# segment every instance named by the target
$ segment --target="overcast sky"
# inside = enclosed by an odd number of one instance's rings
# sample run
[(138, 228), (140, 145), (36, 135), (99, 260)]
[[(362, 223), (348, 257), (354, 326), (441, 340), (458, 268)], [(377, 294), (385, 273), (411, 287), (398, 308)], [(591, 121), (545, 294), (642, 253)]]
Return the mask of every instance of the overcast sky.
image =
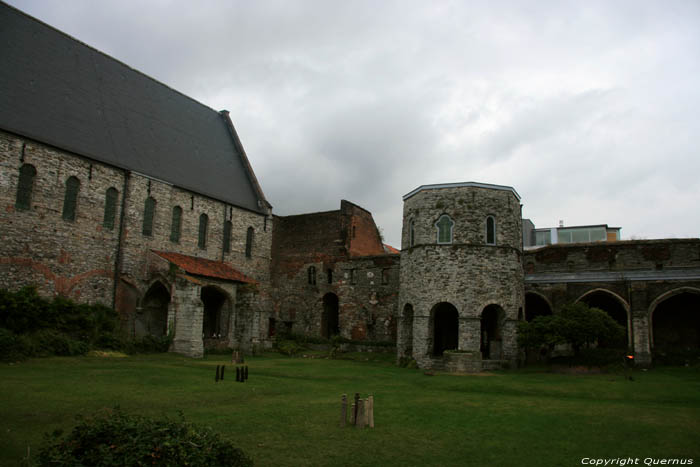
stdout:
[(338, 209), (343, 198), (370, 210), (389, 244), (400, 247), (402, 196), (422, 184), (472, 181), (513, 186), (522, 198), (523, 214), (540, 227), (605, 223), (622, 227), (622, 238), (700, 237), (700, 1), (436, 1), (179, 1), (9, 0), (12, 5), (217, 110), (228, 109), (274, 214), (285, 215)]

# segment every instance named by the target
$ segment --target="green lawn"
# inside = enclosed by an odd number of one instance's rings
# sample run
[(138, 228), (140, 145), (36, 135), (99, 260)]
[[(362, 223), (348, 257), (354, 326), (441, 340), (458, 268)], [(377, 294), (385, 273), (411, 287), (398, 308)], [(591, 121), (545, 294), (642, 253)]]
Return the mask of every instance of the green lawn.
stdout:
[[(229, 363), (224, 382), (214, 383), (215, 365), (227, 363), (225, 356), (212, 356), (200, 361), (170, 354), (121, 358), (84, 357), (36, 359), (12, 365), (0, 365), (0, 465), (21, 465), (29, 450), (31, 457), (41, 445), (43, 432), (72, 428), (76, 414), (88, 415), (101, 408), (119, 405), (125, 412), (175, 418), (181, 410), (188, 421), (212, 427), (250, 455), (258, 466), (460, 466), (464, 465), (551, 466), (581, 465), (581, 458), (639, 458), (642, 466), (645, 458), (694, 458), (694, 464), (700, 463), (700, 371), (696, 368), (663, 368), (634, 372), (632, 382), (621, 374), (567, 375), (525, 370), (470, 376), (448, 375), (425, 376), (422, 371), (393, 367), (388, 357), (369, 354), (373, 361), (290, 358), (274, 354), (248, 358), (249, 380), (245, 383), (235, 383), (235, 370)], [(374, 394), (376, 429), (338, 428), (341, 394)]]

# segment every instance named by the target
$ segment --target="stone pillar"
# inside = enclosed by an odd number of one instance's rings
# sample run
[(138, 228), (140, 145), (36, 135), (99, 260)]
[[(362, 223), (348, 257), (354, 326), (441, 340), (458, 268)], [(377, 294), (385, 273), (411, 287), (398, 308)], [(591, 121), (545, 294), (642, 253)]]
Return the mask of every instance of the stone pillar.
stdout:
[(201, 286), (183, 278), (177, 278), (175, 284), (175, 289), (172, 296), (171, 305), (174, 314), (175, 332), (173, 342), (171, 347), (171, 351), (200, 359), (203, 355), (203, 341), (202, 337), (203, 323), (203, 304), (201, 300)]
[(420, 368), (427, 368), (431, 366), (430, 354), (432, 350), (432, 336), (430, 335), (429, 316), (427, 315), (414, 315), (413, 330), (413, 357)]
[(236, 305), (237, 297), (237, 286), (234, 285), (231, 292), (230, 301), (230, 313), (228, 327), (228, 334), (227, 338), (229, 347), (233, 349), (237, 349), (239, 347), (239, 343), (236, 334), (236, 327), (238, 324), (239, 318), (237, 315), (237, 309)]
[(646, 367), (650, 365), (652, 361), (651, 355), (650, 330), (650, 323), (646, 311), (642, 312), (632, 312), (632, 327), (633, 349), (635, 360), (635, 364), (639, 366)]
[(459, 324), (460, 328), (459, 335), (459, 350), (478, 352), (480, 351), (480, 333), (481, 323), (480, 318), (470, 317), (459, 317)]
[(518, 321), (513, 319), (506, 319), (503, 324), (502, 333), (502, 359), (510, 362), (511, 366), (515, 367), (517, 364), (518, 356), (517, 333), (517, 325)]

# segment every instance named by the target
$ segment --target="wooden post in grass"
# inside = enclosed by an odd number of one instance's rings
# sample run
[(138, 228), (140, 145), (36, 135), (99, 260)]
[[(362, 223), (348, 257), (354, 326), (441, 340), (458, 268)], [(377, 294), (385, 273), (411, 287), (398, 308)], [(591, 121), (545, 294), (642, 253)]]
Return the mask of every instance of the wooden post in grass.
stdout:
[(364, 400), (364, 406), (363, 427), (365, 427), (369, 426), (370, 410), (370, 405), (369, 398), (368, 398)]
[(221, 368), (220, 375), (220, 379), (222, 380), (224, 379), (224, 375), (225, 365), (222, 365)]
[(347, 395), (343, 394), (341, 398), (341, 411), (340, 426), (341, 428), (345, 427), (347, 418)]
[(244, 379), (247, 380), (248, 378), (248, 368), (247, 364), (244, 368)]
[(364, 428), (366, 420), (365, 417), (365, 401), (362, 399), (358, 399), (358, 404), (356, 408), (357, 410), (357, 417), (356, 428)]
[(352, 416), (353, 421), (353, 425), (357, 425), (358, 411), (359, 393), (355, 393), (354, 397), (353, 410), (353, 418)]
[(370, 428), (374, 428), (374, 410), (373, 412), (374, 406), (374, 400), (372, 395), (370, 395), (368, 399), (369, 413), (368, 420), (369, 426)]
[(219, 365), (217, 365), (216, 370), (215, 382), (218, 382), (220, 378), (220, 369)]
[(240, 382), (241, 377), (240, 374), (240, 367), (237, 366), (236, 369), (236, 382)]

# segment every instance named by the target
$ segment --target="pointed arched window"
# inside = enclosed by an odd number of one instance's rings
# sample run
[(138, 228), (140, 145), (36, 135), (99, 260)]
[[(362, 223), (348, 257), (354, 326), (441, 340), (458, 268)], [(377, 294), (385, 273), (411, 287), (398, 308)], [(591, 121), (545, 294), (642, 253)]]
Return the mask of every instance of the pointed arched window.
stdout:
[(437, 244), (451, 244), (453, 240), (453, 228), (455, 224), (453, 220), (447, 214), (443, 214), (438, 220), (435, 224), (437, 231)]
[(252, 249), (254, 237), (254, 230), (251, 226), (247, 229), (246, 244), (246, 249), (245, 254), (248, 258), (252, 257)]
[(490, 245), (495, 245), (496, 241), (496, 231), (495, 218), (492, 216), (488, 216), (486, 220), (486, 243)]
[(198, 244), (199, 248), (204, 249), (206, 248), (207, 235), (208, 225), (208, 215), (204, 213), (200, 215), (199, 226)]
[(315, 266), (310, 266), (308, 269), (308, 283), (312, 285), (316, 285), (316, 270)]
[(149, 196), (145, 201), (143, 222), (142, 229), (142, 234), (148, 236), (152, 236), (153, 230), (153, 223), (155, 214), (156, 204), (156, 200), (152, 197)]
[(232, 222), (227, 220), (224, 224), (223, 239), (223, 251), (226, 253), (230, 252), (231, 235), (232, 227)]
[(111, 187), (106, 190), (104, 213), (103, 226), (110, 230), (114, 229), (116, 213), (117, 204), (118, 192), (115, 187)]
[(30, 164), (23, 164), (20, 169), (15, 207), (19, 210), (29, 210), (31, 207), (31, 200), (33, 188), (33, 180), (37, 173), (37, 172), (34, 166)]
[(179, 243), (181, 233), (182, 217), (183, 209), (179, 206), (175, 206), (172, 211), (171, 228), (170, 241), (175, 243)]
[(78, 178), (74, 176), (67, 178), (62, 217), (66, 220), (75, 221), (79, 187), (80, 189), (80, 182)]

